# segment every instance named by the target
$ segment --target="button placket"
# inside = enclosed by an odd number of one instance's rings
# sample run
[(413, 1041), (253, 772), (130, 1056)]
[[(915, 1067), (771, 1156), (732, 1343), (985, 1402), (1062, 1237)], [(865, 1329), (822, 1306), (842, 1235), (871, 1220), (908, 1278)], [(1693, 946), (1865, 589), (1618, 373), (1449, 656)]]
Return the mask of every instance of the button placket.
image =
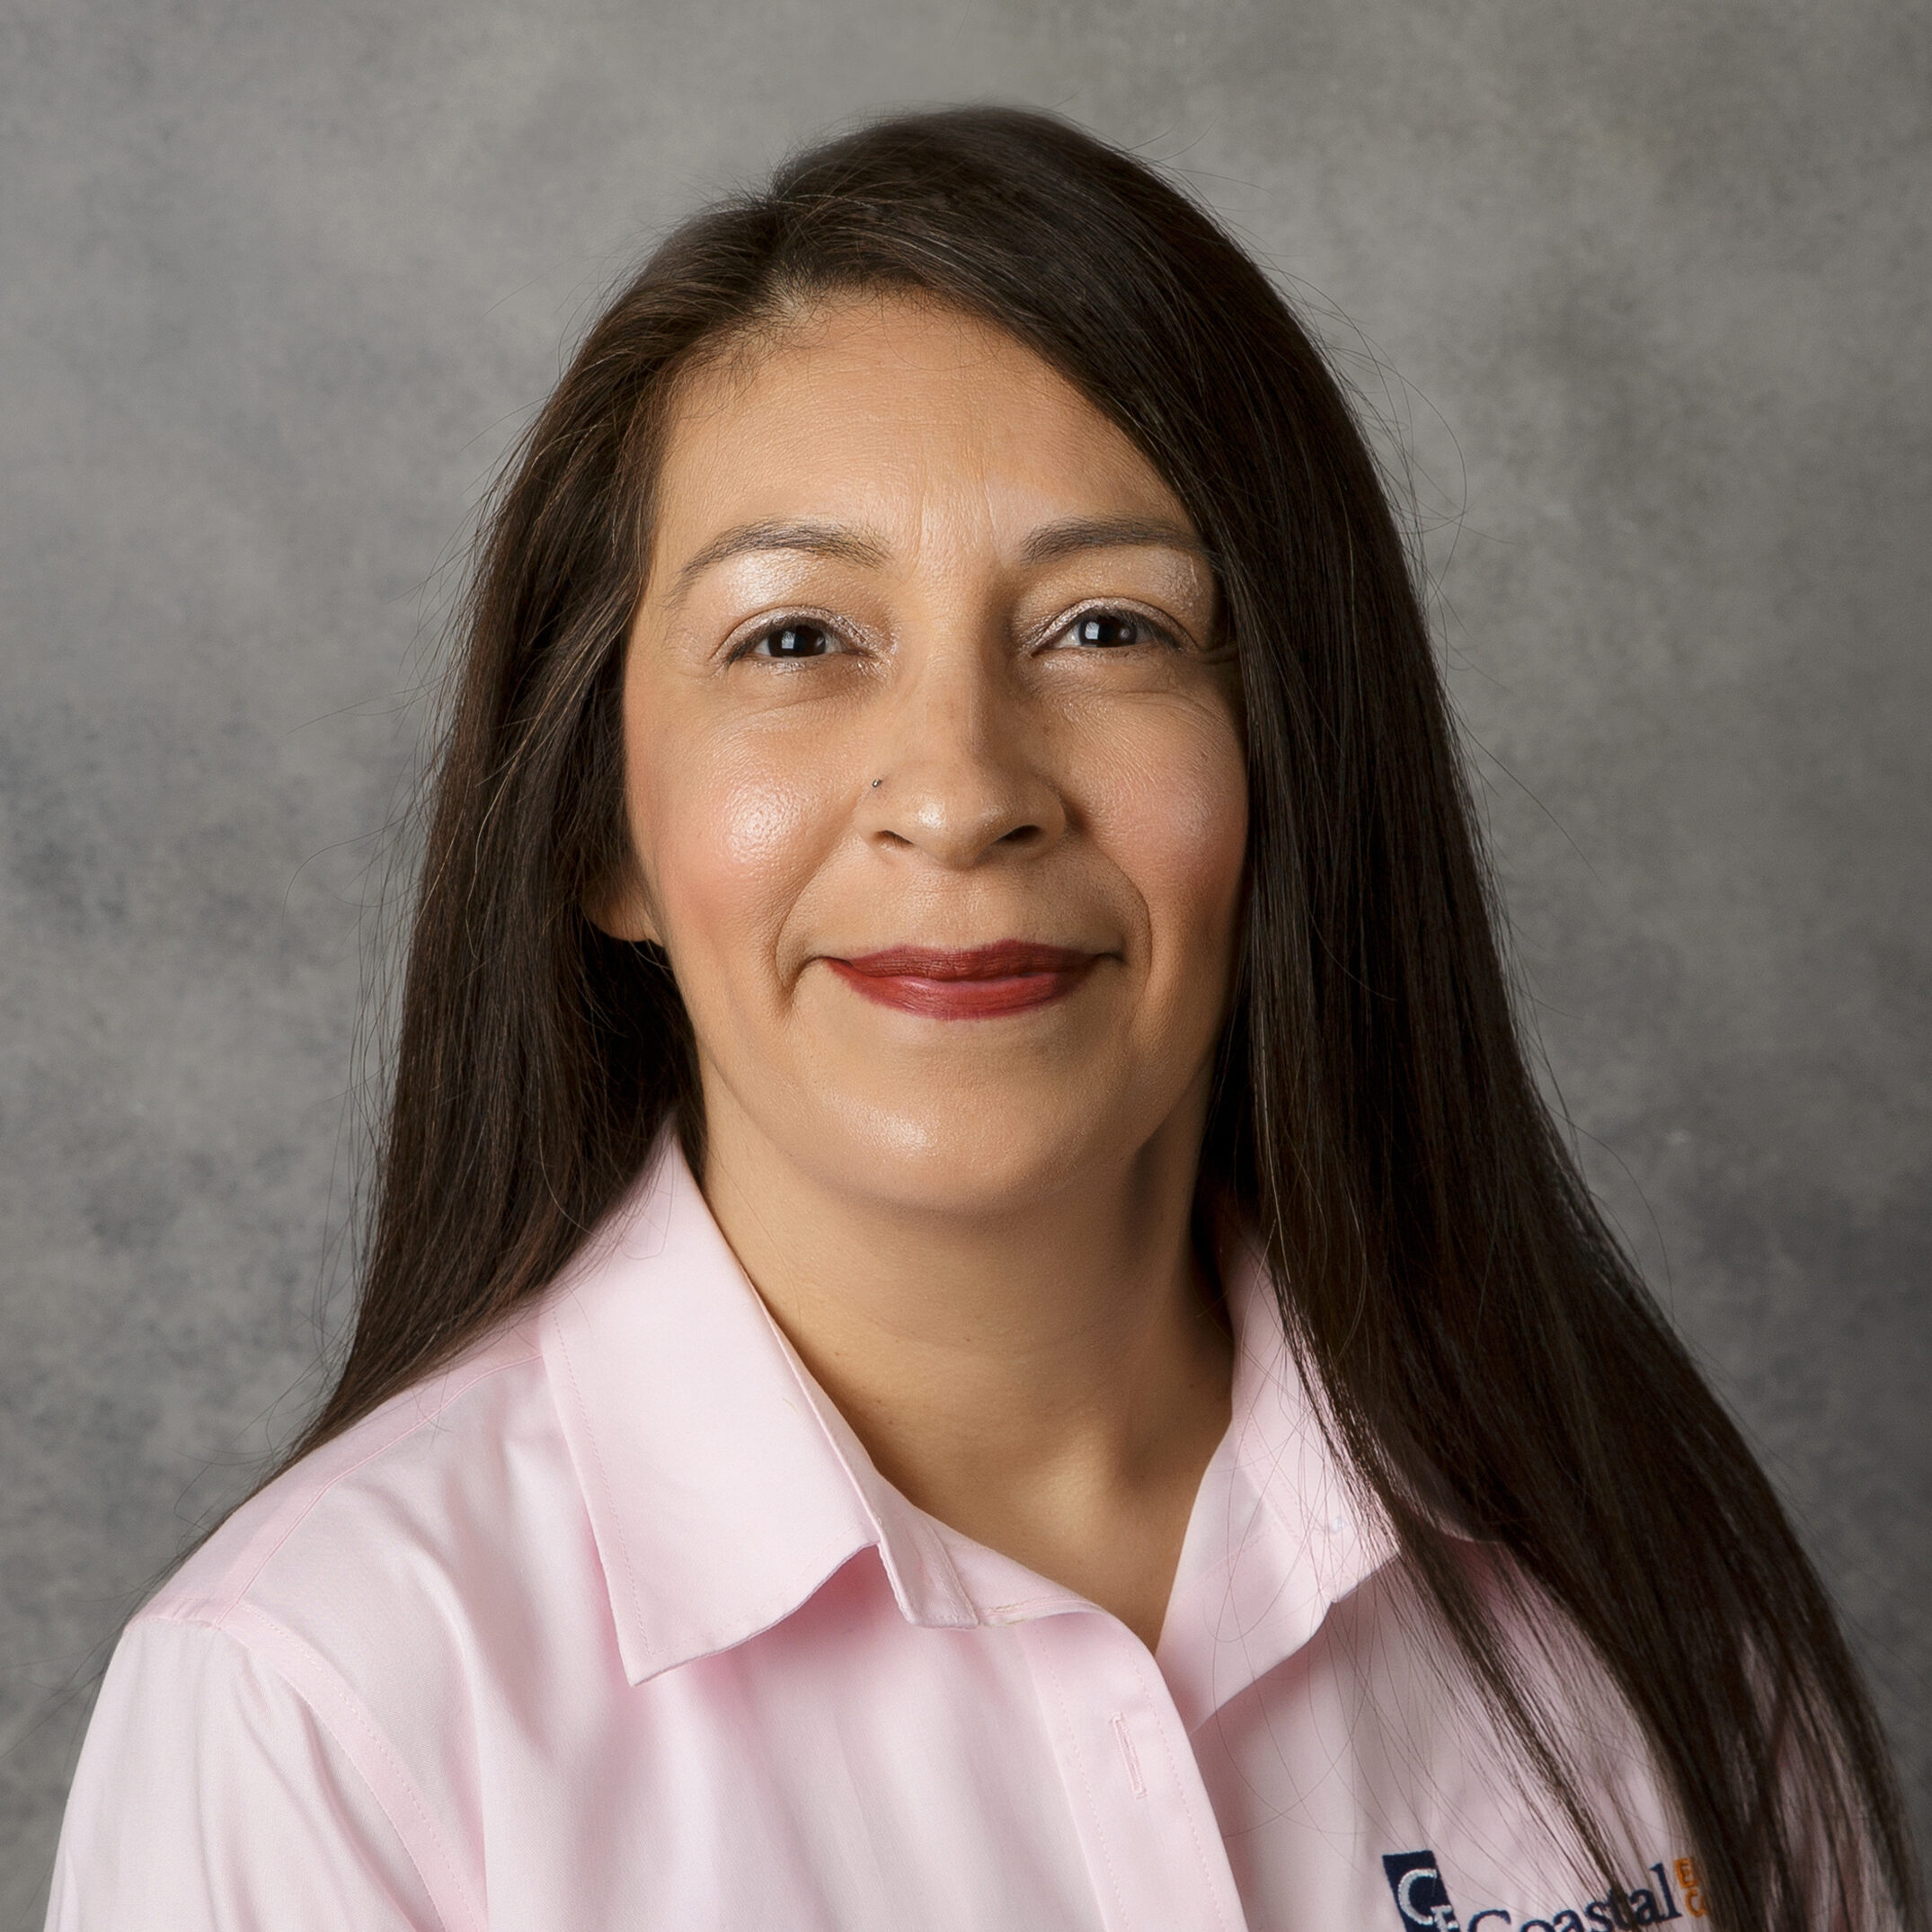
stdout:
[(1041, 1618), (1018, 1632), (1039, 1690), (1088, 1867), (1109, 1932), (1245, 1932), (1245, 1920), (1212, 1807), (1177, 1711), (1151, 1658), (1129, 1631), (1096, 1612)]

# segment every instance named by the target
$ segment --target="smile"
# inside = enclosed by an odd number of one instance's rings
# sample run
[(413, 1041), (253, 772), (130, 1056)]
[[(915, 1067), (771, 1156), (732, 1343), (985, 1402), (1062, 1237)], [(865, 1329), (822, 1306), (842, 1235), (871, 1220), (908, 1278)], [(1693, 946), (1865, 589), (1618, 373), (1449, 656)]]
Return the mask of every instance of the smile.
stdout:
[(826, 962), (849, 987), (873, 1002), (924, 1016), (944, 1019), (993, 1018), (1015, 1014), (1048, 1005), (1071, 993), (1085, 979), (1101, 955), (1059, 947), (1005, 941), (965, 951), (896, 947), (854, 958), (827, 958)]

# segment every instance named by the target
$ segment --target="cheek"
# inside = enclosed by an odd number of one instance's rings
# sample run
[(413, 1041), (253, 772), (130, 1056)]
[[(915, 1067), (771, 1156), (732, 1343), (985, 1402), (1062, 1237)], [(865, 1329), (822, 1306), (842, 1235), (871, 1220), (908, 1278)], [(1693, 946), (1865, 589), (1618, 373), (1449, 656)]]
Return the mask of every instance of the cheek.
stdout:
[(1224, 980), (1231, 961), (1246, 849), (1247, 790), (1242, 746), (1231, 720), (1191, 713), (1158, 722), (1158, 728), (1122, 735), (1109, 758), (1095, 813), (1096, 827), (1145, 908), (1151, 951), (1150, 969), (1157, 980), (1178, 977), (1200, 988), (1205, 979)]
[(715, 740), (687, 731), (664, 733), (660, 743), (638, 743), (629, 784), (634, 835), (667, 946), (689, 1005), (706, 1006), (713, 992), (733, 987), (741, 996), (752, 979), (767, 976), (775, 936), (816, 864), (826, 813), (820, 787), (795, 749)]

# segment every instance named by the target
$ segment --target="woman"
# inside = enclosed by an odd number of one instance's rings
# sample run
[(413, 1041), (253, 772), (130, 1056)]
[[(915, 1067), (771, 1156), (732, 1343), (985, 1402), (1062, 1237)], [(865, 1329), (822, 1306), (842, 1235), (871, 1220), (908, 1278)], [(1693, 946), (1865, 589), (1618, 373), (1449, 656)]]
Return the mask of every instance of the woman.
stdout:
[(53, 1926), (1492, 1928), (1563, 1932), (1705, 1917), (1736, 1928), (1922, 1924), (1881, 1741), (1823, 1596), (1768, 1486), (1589, 1202), (1524, 1069), (1440, 688), (1397, 530), (1334, 378), (1266, 279), (1203, 213), (1132, 161), (1047, 117), (980, 110), (891, 120), (822, 147), (674, 235), (597, 324), (513, 463), (481, 562), (419, 900), (368, 1281), (342, 1375), (295, 1460), (194, 1555), (124, 1636), (69, 1803)]

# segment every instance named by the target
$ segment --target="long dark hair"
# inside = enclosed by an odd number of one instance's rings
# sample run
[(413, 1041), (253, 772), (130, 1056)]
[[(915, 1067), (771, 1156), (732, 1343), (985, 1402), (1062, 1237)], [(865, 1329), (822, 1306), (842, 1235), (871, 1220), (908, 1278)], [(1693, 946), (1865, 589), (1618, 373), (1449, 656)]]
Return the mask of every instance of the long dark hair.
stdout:
[(1574, 1768), (1449, 1528), (1502, 1546), (1525, 1607), (1586, 1642), (1636, 1715), (1701, 1864), (1714, 1919), (1729, 1928), (1866, 1924), (1890, 1903), (1907, 1924), (1924, 1923), (1885, 1747), (1825, 1594), (1761, 1472), (1606, 1227), (1539, 1096), (1515, 1027), (1485, 872), (1412, 564), (1369, 451), (1324, 359), (1267, 278), (1197, 204), (1136, 161), (1050, 116), (987, 108), (898, 117), (828, 143), (676, 231), (603, 314), (509, 465), (482, 545), (430, 814), (359, 1314), (340, 1377), (297, 1455), (435, 1367), (551, 1280), (636, 1173), (667, 1119), (700, 1141), (689, 1024), (660, 954), (603, 937), (581, 910), (625, 863), (617, 696), (623, 643), (646, 570), (655, 451), (673, 385), (696, 355), (838, 289), (914, 289), (991, 320), (1064, 374), (1139, 445), (1176, 492), (1214, 555), (1244, 681), (1252, 823), (1243, 968), (1204, 1157), (1204, 1180), (1234, 1197), (1271, 1256), (1289, 1330), (1326, 1403), (1337, 1447), (1392, 1525), (1413, 1575), (1532, 1768), (1600, 1862), (1609, 1855)]

